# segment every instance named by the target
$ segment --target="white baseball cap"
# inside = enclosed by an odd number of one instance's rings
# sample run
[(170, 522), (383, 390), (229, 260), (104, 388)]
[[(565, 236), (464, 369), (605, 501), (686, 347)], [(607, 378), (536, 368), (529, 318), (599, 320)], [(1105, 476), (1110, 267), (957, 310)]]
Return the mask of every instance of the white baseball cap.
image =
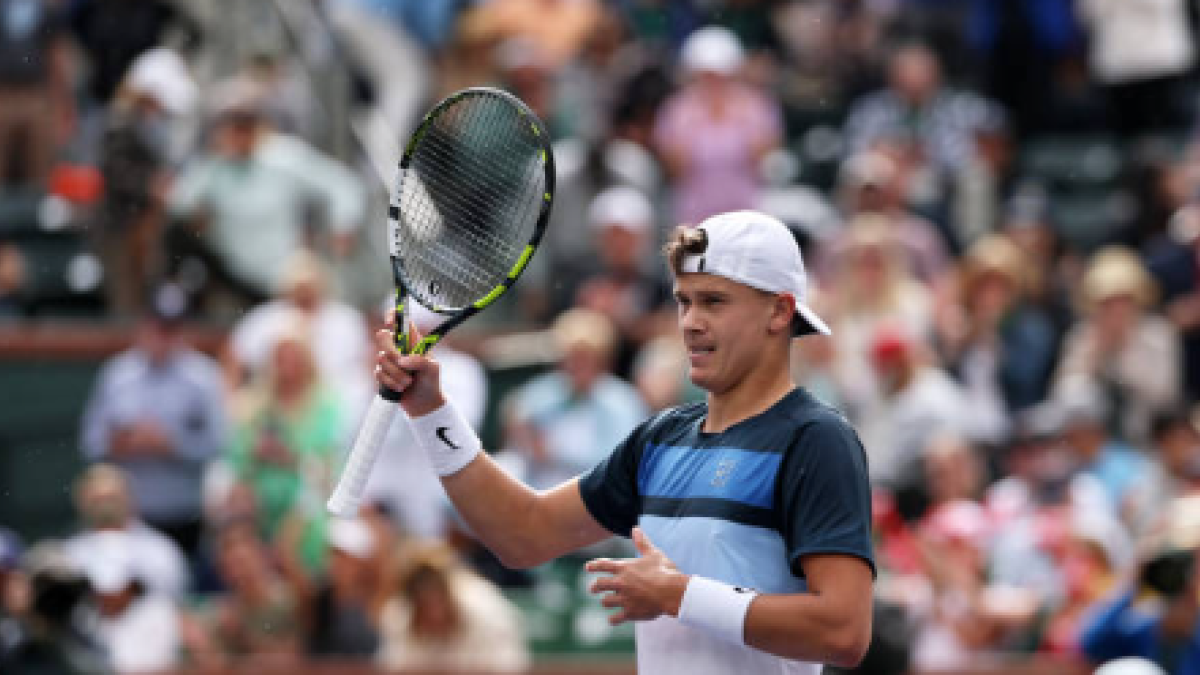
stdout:
[(706, 232), (707, 245), (703, 254), (686, 256), (681, 264), (684, 273), (702, 273), (722, 276), (751, 287), (771, 293), (790, 293), (795, 299), (797, 313), (803, 320), (804, 325), (797, 329), (796, 336), (814, 332), (827, 335), (832, 331), (806, 304), (807, 284), (804, 265), (799, 245), (789, 229), (777, 219), (757, 211), (735, 211), (710, 217), (696, 227)]
[(165, 110), (174, 115), (184, 115), (191, 111), (198, 94), (197, 86), (182, 58), (175, 52), (167, 48), (160, 47), (151, 50), (138, 57), (132, 64), (126, 77), (127, 85), (132, 89), (147, 96), (153, 97)]
[(707, 26), (692, 33), (683, 44), (680, 53), (680, 60), (685, 69), (690, 72), (710, 72), (723, 75), (734, 75), (741, 67), (744, 60), (744, 52), (736, 35), (726, 28), (719, 26)]
[(593, 227), (601, 227), (613, 225), (637, 232), (643, 232), (649, 229), (653, 221), (653, 210), (649, 201), (639, 190), (626, 186), (614, 186), (603, 191), (592, 200), (589, 209), (589, 220)]

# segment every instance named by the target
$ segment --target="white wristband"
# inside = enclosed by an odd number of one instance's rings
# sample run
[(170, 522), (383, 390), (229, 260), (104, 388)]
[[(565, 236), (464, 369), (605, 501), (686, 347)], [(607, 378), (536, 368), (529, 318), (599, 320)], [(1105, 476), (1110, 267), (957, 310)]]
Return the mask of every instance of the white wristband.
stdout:
[(409, 418), (414, 437), (423, 448), (435, 472), (440, 476), (448, 476), (461, 470), (475, 458), (482, 448), (480, 440), (469, 424), (452, 404), (447, 402), (441, 408), (422, 416)]
[(758, 594), (751, 589), (737, 587), (703, 577), (692, 575), (689, 580), (680, 607), (678, 619), (686, 625), (704, 630), (718, 637), (737, 644), (745, 644), (744, 633), (745, 618), (751, 603)]

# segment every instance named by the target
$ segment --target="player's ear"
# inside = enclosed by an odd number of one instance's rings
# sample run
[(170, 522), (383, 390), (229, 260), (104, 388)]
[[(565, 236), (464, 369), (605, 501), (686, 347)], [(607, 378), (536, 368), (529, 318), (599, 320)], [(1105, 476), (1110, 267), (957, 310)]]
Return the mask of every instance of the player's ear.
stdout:
[(772, 334), (782, 332), (791, 333), (793, 319), (795, 315), (795, 302), (794, 297), (789, 293), (781, 293), (773, 295), (772, 308), (772, 312), (769, 324), (769, 329)]

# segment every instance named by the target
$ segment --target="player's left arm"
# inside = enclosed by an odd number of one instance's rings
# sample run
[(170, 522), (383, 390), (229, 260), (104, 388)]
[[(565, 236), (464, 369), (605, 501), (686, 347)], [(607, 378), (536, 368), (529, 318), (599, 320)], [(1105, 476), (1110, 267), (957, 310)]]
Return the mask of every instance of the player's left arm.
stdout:
[(870, 567), (859, 557), (834, 554), (816, 554), (805, 557), (801, 562), (808, 582), (808, 593), (760, 595), (753, 600), (745, 617), (744, 640), (750, 646), (786, 658), (817, 662), (844, 667), (854, 667), (864, 657), (871, 637), (872, 599), (873, 576)]
[[(800, 559), (809, 586), (807, 592), (792, 594), (765, 594), (753, 596), (745, 615), (740, 640), (749, 646), (785, 658), (851, 667), (861, 662), (870, 641), (871, 631), (873, 574), (869, 565), (858, 556), (835, 554), (812, 554)], [(610, 575), (596, 580), (591, 587), (592, 593), (605, 593), (601, 605), (620, 610), (609, 618), (614, 625), (629, 621), (643, 621), (665, 616), (679, 617), (688, 586), (696, 579), (678, 571), (662, 551), (656, 548), (640, 529), (634, 529), (633, 540), (640, 553), (640, 558), (623, 560), (599, 559), (588, 563), (587, 570)]]

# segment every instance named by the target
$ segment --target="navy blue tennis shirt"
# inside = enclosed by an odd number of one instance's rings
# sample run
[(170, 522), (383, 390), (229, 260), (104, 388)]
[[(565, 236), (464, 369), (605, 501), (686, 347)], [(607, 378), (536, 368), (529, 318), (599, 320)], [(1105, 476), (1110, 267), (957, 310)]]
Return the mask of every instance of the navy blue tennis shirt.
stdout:
[(702, 431), (708, 405), (698, 403), (667, 410), (645, 421), (607, 458), (582, 477), (580, 484), (583, 502), (598, 522), (615, 534), (629, 537), (635, 524), (686, 574), (695, 574), (766, 593), (794, 593), (806, 590), (800, 558), (815, 553), (845, 554), (863, 559), (875, 571), (871, 540), (871, 503), (866, 454), (855, 432), (842, 415), (801, 388), (796, 388), (767, 410), (716, 434)]

